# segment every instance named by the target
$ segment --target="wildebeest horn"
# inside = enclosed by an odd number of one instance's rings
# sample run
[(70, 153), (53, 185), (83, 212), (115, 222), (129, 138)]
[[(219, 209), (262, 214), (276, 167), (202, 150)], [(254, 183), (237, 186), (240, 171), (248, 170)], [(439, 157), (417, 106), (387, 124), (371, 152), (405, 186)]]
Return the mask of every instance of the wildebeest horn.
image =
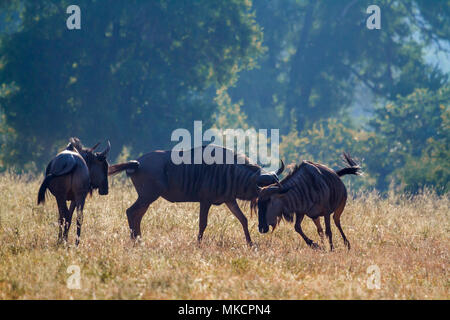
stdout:
[(274, 173), (278, 176), (279, 175), (284, 171), (285, 167), (284, 163), (280, 158), (281, 163), (281, 167)]
[(285, 193), (291, 189), (281, 186), (282, 185), (278, 183), (278, 184), (276, 187), (275, 185), (264, 188), (261, 189), (259, 196), (260, 199), (263, 200), (267, 199), (272, 195), (276, 193), (282, 194)]
[(93, 151), (99, 146), (101, 142), (99, 142), (96, 144), (91, 148), (88, 150), (92, 152)]
[(281, 186), (279, 182), (278, 175), (282, 173), (284, 170), (285, 166), (283, 161), (281, 159), (281, 167), (276, 171), (271, 172), (262, 174), (257, 178), (256, 183), (258, 187), (262, 187), (270, 185), (276, 183), (280, 188)]
[(110, 142), (108, 139), (107, 144), (107, 146), (105, 150), (98, 155), (102, 156), (106, 157), (106, 156), (110, 150), (111, 148)]
[(270, 174), (263, 174), (259, 175), (256, 181), (257, 186), (262, 187), (270, 185), (278, 182), (278, 179), (276, 175), (272, 173), (268, 173)]

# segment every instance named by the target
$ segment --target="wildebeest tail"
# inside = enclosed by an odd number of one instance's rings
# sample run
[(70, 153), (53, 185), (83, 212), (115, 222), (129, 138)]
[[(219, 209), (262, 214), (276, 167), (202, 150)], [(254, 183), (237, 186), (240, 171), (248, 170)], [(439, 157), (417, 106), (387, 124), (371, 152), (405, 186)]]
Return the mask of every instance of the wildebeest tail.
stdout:
[(134, 160), (124, 163), (116, 164), (108, 167), (108, 175), (114, 175), (123, 171), (126, 170), (127, 175), (133, 174), (135, 171), (139, 166), (140, 165), (138, 161)]
[(56, 175), (50, 174), (44, 178), (44, 180), (41, 185), (38, 192), (38, 200), (37, 202), (38, 204), (46, 202), (45, 201), (45, 197), (46, 189), (47, 189), (50, 182), (55, 176)]
[(340, 177), (349, 174), (357, 175), (361, 175), (362, 173), (360, 166), (353, 160), (349, 154), (344, 152), (343, 155), (344, 162), (348, 165), (344, 168), (337, 171), (336, 170), (336, 174)]

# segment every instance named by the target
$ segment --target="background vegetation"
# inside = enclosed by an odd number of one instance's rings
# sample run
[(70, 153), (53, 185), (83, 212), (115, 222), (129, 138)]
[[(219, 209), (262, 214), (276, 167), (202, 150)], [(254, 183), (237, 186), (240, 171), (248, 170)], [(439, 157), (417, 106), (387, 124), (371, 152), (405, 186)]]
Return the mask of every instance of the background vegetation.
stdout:
[[(339, 155), (344, 149), (361, 159), (367, 176), (358, 183), (386, 192), (391, 185), (401, 190), (416, 192), (425, 186), (433, 186), (439, 194), (449, 191), (449, 73), (450, 1), (402, 0), (357, 1), (273, 0), (187, 1), (166, 0), (152, 1), (122, 0), (112, 1), (78, 0), (82, 15), (82, 30), (68, 31), (65, 25), (68, 1), (43, 1), (7, 0), (0, 4), (0, 170), (11, 168), (16, 171), (41, 170), (52, 156), (65, 145), (69, 136), (78, 136), (89, 145), (108, 138), (112, 144), (112, 160), (119, 156), (133, 158), (152, 149), (171, 147), (170, 134), (175, 128), (192, 128), (194, 120), (203, 120), (205, 126), (271, 128), (280, 128), (282, 136), (281, 156), (289, 162), (309, 159), (336, 166)], [(382, 30), (368, 30), (365, 25), (368, 15), (365, 10), (371, 3), (381, 7)]]

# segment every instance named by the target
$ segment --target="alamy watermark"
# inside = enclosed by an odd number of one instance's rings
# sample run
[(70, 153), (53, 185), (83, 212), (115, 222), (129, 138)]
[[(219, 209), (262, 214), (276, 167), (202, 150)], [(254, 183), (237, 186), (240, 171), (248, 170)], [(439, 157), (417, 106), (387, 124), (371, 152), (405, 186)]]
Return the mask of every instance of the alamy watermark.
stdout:
[(367, 18), (366, 23), (366, 27), (370, 30), (377, 29), (377, 30), (381, 29), (381, 11), (379, 6), (375, 5), (371, 5), (366, 9), (366, 13), (371, 15)]
[[(254, 129), (224, 129), (210, 128), (203, 132), (203, 128), (202, 121), (194, 121), (194, 127), (193, 138), (189, 130), (182, 128), (177, 129), (172, 132), (171, 141), (179, 142), (172, 148), (171, 159), (174, 164), (203, 164), (224, 164), (243, 164), (246, 158), (240, 157), (234, 158), (233, 152), (224, 154), (223, 146), (240, 154), (244, 154), (254, 162), (266, 167), (267, 170), (272, 171), (278, 169), (279, 165), (279, 129), (260, 129), (257, 131)], [(195, 154), (191, 154), (191, 148)]]
[(66, 13), (71, 15), (66, 19), (66, 25), (69, 30), (75, 30), (73, 29), (80, 30), (81, 28), (81, 11), (79, 6), (77, 5), (71, 5), (67, 7), (66, 12)]
[[(81, 10), (79, 6), (72, 4), (67, 7), (66, 13), (71, 15), (66, 19), (66, 25), (69, 30), (81, 30)], [(370, 5), (366, 10), (366, 14), (371, 14), (366, 21), (366, 27), (370, 30), (377, 29), (381, 29), (381, 8), (377, 5)]]
[(71, 274), (67, 279), (66, 284), (68, 289), (81, 289), (81, 270), (79, 266), (77, 265), (71, 265), (67, 268), (66, 273)]
[(366, 284), (367, 288), (373, 290), (373, 289), (377, 289), (377, 290), (381, 288), (381, 273), (380, 268), (376, 265), (371, 265), (367, 268), (366, 272), (369, 276), (366, 281)]

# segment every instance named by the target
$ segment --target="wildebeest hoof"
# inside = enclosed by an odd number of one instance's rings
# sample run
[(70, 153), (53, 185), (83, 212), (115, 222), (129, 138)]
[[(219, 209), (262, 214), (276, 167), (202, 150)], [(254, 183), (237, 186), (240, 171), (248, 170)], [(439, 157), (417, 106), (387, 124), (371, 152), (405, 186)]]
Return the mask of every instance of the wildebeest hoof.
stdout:
[(310, 244), (310, 247), (315, 250), (321, 250), (322, 248), (317, 244), (313, 242)]
[(131, 241), (133, 246), (138, 246), (142, 244), (143, 242), (143, 241), (140, 235), (139, 236), (131, 237)]

